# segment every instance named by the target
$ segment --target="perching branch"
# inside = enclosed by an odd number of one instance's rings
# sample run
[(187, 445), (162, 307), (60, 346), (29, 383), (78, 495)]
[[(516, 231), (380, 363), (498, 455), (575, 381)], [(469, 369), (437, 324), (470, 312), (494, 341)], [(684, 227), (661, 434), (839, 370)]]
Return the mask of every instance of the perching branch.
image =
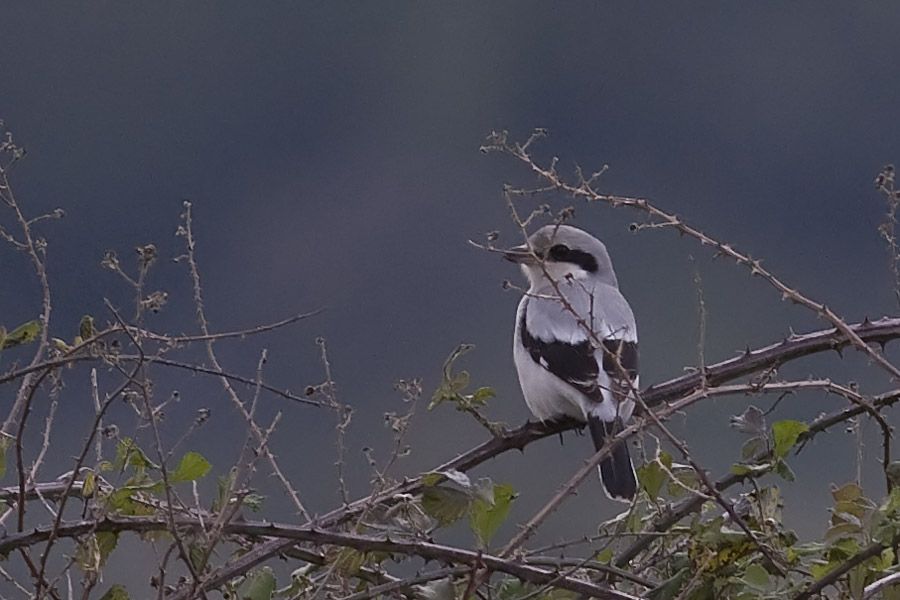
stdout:
[[(552, 582), (552, 586), (601, 599), (618, 600), (635, 600), (634, 596), (602, 587), (580, 579), (561, 576), (556, 572), (479, 552), (418, 540), (394, 540), (387, 538), (329, 531), (314, 527), (255, 521), (226, 523), (225, 530), (227, 535), (255, 536), (273, 539), (290, 540), (291, 545), (304, 542), (319, 546), (338, 546), (352, 548), (361, 552), (382, 552), (412, 556), (449, 563), (476, 566), (482, 565), (493, 571), (506, 573), (525, 581), (540, 585)], [(120, 517), (108, 516), (101, 519), (60, 523), (57, 527), (40, 527), (26, 533), (16, 534), (0, 539), (0, 554), (5, 554), (15, 549), (32, 546), (53, 538), (76, 537), (97, 532), (129, 532), (139, 533), (168, 530), (170, 524), (165, 517)], [(202, 526), (197, 518), (175, 517), (175, 526), (184, 531), (202, 532)], [(188, 597), (180, 593), (172, 596), (172, 600)]]
[[(895, 380), (900, 380), (900, 370), (870, 346), (842, 319), (827, 306), (808, 297), (789, 286), (763, 266), (762, 262), (736, 250), (732, 245), (719, 241), (687, 223), (676, 215), (662, 210), (644, 198), (619, 196), (598, 193), (592, 186), (599, 173), (586, 180), (582, 176), (577, 184), (570, 183), (561, 178), (556, 170), (556, 158), (549, 168), (540, 167), (528, 152), (529, 145), (546, 134), (542, 130), (532, 135), (524, 145), (508, 142), (506, 132), (493, 132), (483, 147), (482, 151), (498, 151), (506, 153), (521, 161), (534, 173), (547, 182), (550, 189), (592, 202), (600, 202), (616, 207), (629, 207), (646, 214), (652, 221), (647, 227), (656, 228), (669, 227), (716, 250), (716, 254), (724, 256), (749, 269), (751, 274), (762, 278), (781, 294), (782, 300), (789, 300), (808, 309), (840, 331), (854, 347), (869, 356), (872, 361), (886, 371)], [(635, 229), (641, 229), (642, 225), (636, 224)]]

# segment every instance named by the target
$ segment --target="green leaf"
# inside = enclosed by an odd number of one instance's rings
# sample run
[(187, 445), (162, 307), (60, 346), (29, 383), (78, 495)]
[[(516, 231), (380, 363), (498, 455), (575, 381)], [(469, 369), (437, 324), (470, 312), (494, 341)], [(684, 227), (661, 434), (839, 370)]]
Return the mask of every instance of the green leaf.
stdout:
[(73, 350), (73, 347), (68, 344), (63, 340), (55, 337), (50, 340), (53, 345), (58, 351), (63, 353), (67, 353)]
[(189, 545), (188, 550), (188, 557), (194, 569), (201, 572), (205, 566), (205, 564), (208, 559), (205, 548), (199, 544), (194, 543)]
[(643, 529), (643, 521), (644, 511), (642, 503), (636, 503), (626, 514), (625, 521), (625, 525), (628, 532), (635, 533)]
[(493, 485), (493, 503), (489, 502), (479, 494), (472, 503), (470, 518), (470, 525), (480, 545), (486, 549), (498, 529), (507, 518), (512, 501), (516, 496), (515, 490), (508, 484)]
[(243, 501), (243, 505), (253, 512), (259, 512), (262, 508), (263, 503), (265, 499), (265, 496), (255, 493), (249, 493), (244, 497)]
[(359, 551), (352, 548), (341, 548), (337, 553), (332, 563), (335, 569), (342, 574), (348, 576), (354, 576), (358, 574), (360, 570), (368, 561), (368, 553)]
[(762, 437), (753, 437), (744, 442), (741, 448), (741, 456), (743, 460), (748, 460), (752, 459), (766, 449), (766, 439)]
[(428, 406), (428, 410), (431, 410), (443, 402), (448, 401), (454, 401), (458, 399), (460, 392), (469, 384), (469, 375), (465, 370), (458, 373), (453, 373), (453, 368), (454, 364), (460, 357), (474, 348), (472, 344), (460, 344), (453, 351), (444, 363), (442, 370), (442, 381), (432, 396), (431, 401)]
[(0, 350), (32, 342), (37, 339), (41, 331), (41, 323), (37, 320), (32, 320), (17, 327), (13, 330), (5, 334), (0, 341)]
[(117, 545), (118, 537), (118, 533), (106, 532), (98, 532), (95, 536), (100, 557), (101, 565), (105, 564), (106, 560), (115, 549)]
[(760, 590), (765, 590), (770, 582), (770, 577), (768, 572), (760, 565), (753, 563), (748, 566), (744, 574), (743, 579), (744, 582), (753, 587)]
[(829, 548), (827, 554), (829, 559), (843, 561), (856, 554), (860, 549), (860, 542), (856, 539), (852, 537), (843, 537), (833, 542)]
[(806, 423), (794, 420), (784, 420), (776, 422), (772, 426), (772, 432), (775, 446), (774, 450), (776, 457), (783, 459), (793, 447), (796, 443), (800, 435), (808, 431), (809, 427)]
[(776, 473), (786, 481), (791, 482), (795, 481), (796, 477), (793, 471), (787, 463), (783, 460), (779, 460), (776, 464), (774, 469)]
[(807, 543), (794, 545), (791, 549), (800, 557), (804, 557), (820, 555), (826, 548), (825, 544), (818, 542), (809, 542)]
[(241, 586), (239, 597), (243, 600), (271, 600), (275, 591), (276, 581), (274, 574), (271, 568), (266, 566), (249, 574)]
[(841, 563), (837, 562), (815, 562), (810, 567), (810, 571), (816, 581), (824, 577)]
[(12, 440), (4, 435), (0, 435), (0, 479), (4, 478), (6, 471), (6, 453), (7, 449), (11, 446)]
[(841, 502), (853, 502), (858, 500), (863, 497), (863, 492), (860, 486), (853, 482), (851, 482), (839, 487), (832, 487), (831, 494), (836, 503)]
[(700, 478), (695, 470), (690, 466), (678, 464), (672, 464), (669, 469), (672, 477), (671, 476), (666, 485), (666, 493), (673, 498), (679, 498), (689, 493), (689, 490), (698, 490), (701, 486)]
[(844, 514), (851, 515), (857, 519), (861, 519), (874, 509), (874, 505), (869, 504), (865, 498), (862, 498), (856, 501), (840, 501), (836, 502), (833, 511), (836, 514)]
[(445, 477), (439, 472), (430, 472), (425, 474), (421, 476), (422, 487), (432, 487), (440, 483)]
[(134, 467), (138, 470), (156, 466), (137, 445), (130, 437), (124, 437), (118, 442), (116, 450), (116, 457), (114, 463), (116, 470), (122, 470), (126, 466), (130, 466)]
[(465, 389), (468, 385), (470, 381), (470, 374), (464, 370), (453, 375), (449, 382), (449, 388), (451, 392), (458, 393)]
[(450, 525), (464, 516), (468, 510), (471, 502), (470, 496), (466, 493), (455, 489), (438, 486), (424, 488), (422, 495), (422, 509), (430, 516), (437, 520), (441, 526)]
[(107, 496), (107, 508), (113, 511), (118, 512), (127, 511), (131, 504), (132, 490), (125, 488), (115, 490)]
[(609, 564), (614, 557), (614, 550), (610, 547), (608, 547), (598, 553), (594, 557), (596, 561), (605, 564)]
[(96, 484), (96, 476), (94, 472), (89, 472), (85, 475), (82, 486), (81, 494), (83, 498), (90, 498), (93, 494), (95, 490)]
[(161, 492), (164, 488), (162, 482), (158, 482), (148, 481), (147, 483), (136, 485), (127, 485), (112, 491), (106, 495), (106, 504), (108, 509), (123, 515), (147, 515), (154, 514), (155, 510), (152, 506), (144, 502), (139, 501), (142, 494), (152, 494)]
[(730, 472), (735, 475), (742, 476), (752, 473), (752, 467), (749, 465), (738, 463), (734, 463), (730, 468)]
[(229, 494), (235, 479), (235, 472), (233, 468), (228, 475), (220, 476), (217, 480), (217, 496), (212, 505), (212, 510), (215, 512), (221, 511), (231, 500)]
[(170, 481), (174, 483), (188, 481), (194, 481), (201, 478), (207, 474), (211, 467), (210, 463), (199, 453), (192, 451), (184, 455), (175, 471), (170, 475)]
[(525, 582), (514, 578), (506, 578), (502, 580), (497, 588), (496, 597), (500, 600), (517, 600), (517, 599), (527, 595), (529, 591)]
[(825, 533), (824, 537), (825, 541), (833, 543), (834, 542), (849, 538), (854, 538), (862, 533), (862, 528), (857, 524), (847, 522), (843, 522), (835, 525), (829, 528)]
[(125, 587), (121, 585), (117, 584), (110, 587), (103, 595), (99, 600), (129, 600), (129, 596)]
[(109, 556), (117, 546), (118, 534), (110, 532), (99, 532), (89, 536), (80, 542), (75, 552), (75, 561), (82, 570), (86, 572), (92, 572), (99, 571), (103, 566)]
[(641, 486), (652, 500), (657, 499), (664, 483), (668, 480), (668, 474), (657, 461), (649, 462), (637, 469), (638, 480)]
[(690, 580), (692, 573), (690, 569), (685, 568), (678, 571), (671, 577), (661, 583), (647, 594), (648, 600), (667, 600), (676, 598), (683, 585)]
[(756, 465), (741, 463), (735, 463), (730, 468), (731, 473), (735, 475), (757, 477), (763, 475), (769, 471), (772, 467), (771, 463), (765, 463)]
[(851, 598), (862, 598), (869, 569), (866, 565), (858, 565), (858, 566), (850, 570), (848, 574), (848, 586)]
[(83, 341), (93, 337), (95, 335), (94, 322), (94, 318), (90, 315), (84, 315), (81, 320), (79, 324), (79, 334)]
[(480, 406), (484, 406), (487, 404), (487, 400), (496, 396), (495, 389), (488, 387), (478, 387), (472, 395), (472, 400), (473, 404)]

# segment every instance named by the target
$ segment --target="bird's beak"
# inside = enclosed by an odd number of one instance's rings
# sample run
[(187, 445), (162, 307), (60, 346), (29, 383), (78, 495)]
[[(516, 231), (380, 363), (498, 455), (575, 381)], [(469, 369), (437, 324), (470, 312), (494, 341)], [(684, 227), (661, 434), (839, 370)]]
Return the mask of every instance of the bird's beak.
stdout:
[(536, 258), (527, 245), (524, 244), (501, 251), (505, 259), (518, 264), (533, 264), (537, 262)]

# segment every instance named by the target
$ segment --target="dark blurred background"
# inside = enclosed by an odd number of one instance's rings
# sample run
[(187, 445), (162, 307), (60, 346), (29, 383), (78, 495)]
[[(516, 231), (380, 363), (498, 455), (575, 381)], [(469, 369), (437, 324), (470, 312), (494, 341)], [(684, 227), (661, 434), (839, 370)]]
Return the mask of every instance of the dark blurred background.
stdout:
[[(871, 182), (883, 164), (900, 159), (899, 5), (866, 3), (640, 4), (509, 2), (482, 3), (237, 3), (4, 5), (0, 11), (0, 117), (29, 152), (13, 173), (17, 197), (32, 215), (62, 206), (66, 219), (44, 224), (54, 296), (53, 335), (71, 338), (85, 312), (107, 321), (102, 298), (127, 308), (131, 293), (99, 263), (108, 248), (130, 263), (135, 245), (155, 242), (162, 256), (149, 287), (168, 291), (171, 302), (147, 324), (172, 333), (197, 331), (185, 267), (167, 260), (183, 252), (175, 233), (184, 198), (193, 202), (208, 315), (215, 331), (240, 329), (320, 307), (324, 312), (285, 331), (218, 345), (225, 368), (252, 377), (260, 350), (268, 348), (267, 381), (298, 391), (323, 379), (315, 336), (326, 337), (341, 399), (355, 407), (346, 459), (351, 496), (364, 495), (371, 474), (361, 450), (370, 446), (383, 458), (391, 442), (382, 414), (404, 409), (392, 382), (421, 375), (428, 396), (438, 382), (442, 360), (461, 341), (477, 345), (462, 362), (477, 384), (496, 387), (489, 415), (515, 425), (528, 418), (512, 365), (510, 344), (517, 293), (500, 289), (502, 280), (519, 276), (511, 266), (466, 244), (497, 228), (501, 243), (519, 243), (501, 194), (503, 184), (534, 186), (535, 178), (509, 157), (478, 152), (487, 133), (505, 128), (518, 140), (539, 126), (552, 132), (535, 150), (540, 161), (559, 155), (562, 173), (611, 165), (599, 187), (606, 192), (642, 196), (760, 259), (775, 273), (851, 321), (897, 312), (885, 249), (876, 231), (886, 209)], [(698, 273), (707, 310), (706, 358), (712, 362), (797, 332), (825, 326), (734, 265), (712, 260), (709, 250), (667, 231), (628, 232), (638, 214), (576, 203), (576, 223), (606, 241), (640, 326), (644, 385), (676, 376), (698, 361)], [(333, 413), (266, 396), (263, 414), (285, 413), (272, 445), (313, 511), (322, 512), (335, 505)], [(856, 473), (855, 437), (839, 431), (822, 436), (793, 462), (799, 483), (780, 483), (788, 497), (787, 522), (807, 536), (823, 530), (830, 482), (849, 481)], [(523, 520), (591, 453), (587, 439), (567, 436), (564, 445), (552, 439), (497, 459), (474, 474), (512, 483), (521, 493), (513, 517)], [(182, 401), (171, 409), (166, 434), (175, 439), (199, 406), (210, 407), (213, 418), (192, 443), (222, 471), (234, 460), (244, 434), (217, 382), (156, 370), (158, 398), (178, 388)], [(447, 406), (428, 413), (421, 407), (409, 436), (414, 454), (401, 462), (397, 474), (416, 474), (485, 438), (479, 426)], [(673, 423), (711, 472), (722, 473), (736, 458), (741, 436), (728, 428), (728, 416), (742, 411), (749, 400), (738, 398), (700, 404)], [(85, 371), (69, 375), (47, 474), (65, 471), (92, 411)], [(37, 315), (39, 292), (24, 257), (7, 247), (0, 256), (0, 321), (8, 327)], [(543, 531), (544, 540), (587, 533), (622, 508), (604, 499), (592, 480)], [(784, 377), (826, 376), (858, 381), (865, 394), (886, 390), (886, 379), (855, 354), (803, 360), (781, 371)], [(841, 403), (817, 393), (783, 401), (775, 418), (810, 418)], [(870, 495), (881, 495), (877, 440), (868, 436), (863, 483)], [(269, 516), (289, 514), (282, 493), (264, 476)], [(558, 209), (571, 200), (544, 198)], [(5, 353), (3, 368), (18, 357)]]

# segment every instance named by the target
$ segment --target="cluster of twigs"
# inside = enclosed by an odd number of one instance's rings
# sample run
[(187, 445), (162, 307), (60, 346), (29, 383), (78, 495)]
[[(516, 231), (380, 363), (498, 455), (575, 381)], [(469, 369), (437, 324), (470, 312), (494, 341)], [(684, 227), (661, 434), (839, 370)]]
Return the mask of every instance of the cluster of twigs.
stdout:
[[(502, 152), (522, 162), (542, 183), (535, 189), (506, 188), (506, 200), (523, 235), (546, 208), (521, 217), (518, 197), (553, 194), (642, 211), (650, 221), (637, 228), (673, 228), (767, 281), (782, 297), (811, 310), (827, 324), (821, 331), (789, 335), (774, 343), (638, 391), (640, 414), (612, 443), (629, 443), (642, 434), (658, 434), (680, 453), (681, 465), (659, 450), (640, 471), (642, 496), (619, 517), (601, 525), (598, 534), (541, 547), (527, 546), (547, 518), (560, 508), (614, 446), (608, 445), (583, 464), (502, 546), (491, 543), (514, 495), (500, 485), (473, 483), (465, 474), (494, 457), (580, 425), (574, 422), (528, 423), (516, 429), (488, 422), (479, 412), (491, 392), (483, 388), (468, 394), (468, 380), (453, 375), (449, 361), (440, 394), (488, 425), (489, 439), (422, 474), (400, 478), (392, 474), (407, 451), (405, 439), (423, 391), (417, 379), (398, 383), (405, 410), (385, 416), (394, 440), (384, 460), (369, 455), (373, 485), (366, 495), (353, 501), (344, 482), (345, 439), (353, 412), (338, 396), (324, 339), (319, 341), (324, 380), (298, 394), (265, 383), (266, 352), (262, 352), (252, 376), (224, 369), (215, 350), (218, 342), (285, 328), (316, 314), (310, 311), (271, 324), (233, 332), (213, 332), (206, 315), (190, 203), (186, 203), (177, 231), (185, 252), (175, 260), (185, 265), (192, 287), (197, 333), (171, 336), (146, 326), (146, 312), (165, 309), (166, 293), (148, 288), (148, 275), (159, 257), (154, 245), (139, 246), (134, 271), (109, 252), (102, 265), (118, 274), (134, 295), (133, 316), (107, 301), (101, 318), (84, 318), (74, 341), (53, 337), (51, 281), (47, 278), (47, 242), (36, 234), (36, 224), (62, 212), (28, 218), (10, 187), (9, 173), (23, 153), (8, 134), (0, 145), (0, 237), (30, 261), (40, 289), (41, 309), (37, 319), (0, 336), (0, 351), (19, 360), (0, 376), (11, 402), (0, 432), (0, 453), (9, 473), (0, 482), (0, 557), (0, 585), (24, 598), (128, 598), (127, 590), (104, 580), (105, 566), (123, 534), (139, 534), (156, 556), (148, 582), (159, 599), (207, 598), (213, 592), (250, 599), (335, 597), (528, 598), (568, 594), (602, 598), (693, 598), (714, 588), (726, 596), (742, 582), (763, 597), (810, 598), (829, 587), (861, 589), (868, 597), (891, 586), (894, 561), (874, 567), (900, 540), (900, 527), (884, 529), (895, 518), (891, 508), (845, 490), (839, 514), (879, 519), (879, 535), (853, 532), (867, 543), (824, 548), (809, 560), (780, 521), (776, 493), (760, 479), (771, 472), (791, 477), (786, 455), (826, 430), (869, 417), (879, 426), (888, 498), (894, 498), (890, 427), (882, 412), (900, 399), (900, 388), (871, 394), (824, 377), (790, 381), (775, 378), (776, 368), (804, 356), (853, 347), (896, 381), (900, 373), (882, 352), (885, 343), (900, 337), (900, 318), (850, 323), (782, 281), (758, 261), (696, 229), (644, 199), (604, 195), (595, 189), (600, 173), (569, 182), (557, 172), (557, 160), (542, 168), (529, 152), (543, 132), (537, 132), (523, 144), (510, 143), (504, 133), (491, 135), (484, 150)], [(728, 395), (781, 398), (799, 392), (816, 392), (844, 400), (844, 407), (802, 423), (767, 427), (762, 415), (749, 410), (738, 421), (752, 437), (736, 467), (716, 480), (665, 423), (668, 419), (707, 399)], [(309, 507), (301, 488), (291, 482), (271, 442), (282, 412), (263, 423), (258, 406), (264, 396), (330, 413), (336, 421), (337, 484), (341, 505), (321, 513)], [(215, 498), (205, 497), (200, 480), (214, 468), (202, 455), (185, 448), (210, 418), (206, 407), (167, 446), (165, 408), (178, 399), (156, 397), (152, 380), (161, 369), (213, 377), (245, 432), (236, 462), (223, 470)], [(63, 475), (46, 476), (45, 454), (58, 437), (53, 428), (63, 380), (86, 375), (90, 383), (90, 424)], [(289, 500), (299, 524), (247, 518), (263, 502), (254, 485), (258, 471), (273, 476)], [(438, 542), (441, 526), (469, 517), (477, 546), (461, 547)], [(123, 401), (134, 410), (135, 424), (128, 430), (111, 416), (113, 403)], [(407, 559), (416, 557), (438, 565), (411, 573)], [(890, 220), (896, 204), (892, 182), (879, 184), (892, 198)], [(198, 347), (204, 353), (201, 361), (180, 358)], [(278, 557), (290, 561), (289, 574), (280, 573)], [(564, 221), (572, 212), (564, 208), (556, 217)], [(726, 495), (741, 483), (747, 491)]]

